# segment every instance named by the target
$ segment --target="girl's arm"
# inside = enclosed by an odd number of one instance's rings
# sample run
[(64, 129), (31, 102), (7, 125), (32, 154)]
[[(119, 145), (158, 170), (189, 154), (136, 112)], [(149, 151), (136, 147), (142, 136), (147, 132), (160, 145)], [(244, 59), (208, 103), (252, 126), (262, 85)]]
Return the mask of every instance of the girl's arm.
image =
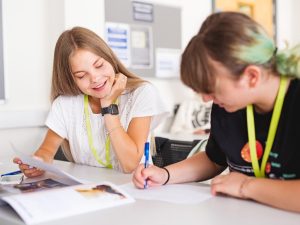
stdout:
[(263, 178), (259, 178), (249, 177), (243, 174), (233, 172), (227, 175), (222, 175), (215, 178), (212, 182), (212, 194), (221, 193), (230, 195), (235, 197), (247, 199), (251, 199), (268, 205), (286, 210), (300, 212), (300, 180), (279, 180)]
[(39, 148), (34, 154), (34, 155), (43, 159), (43, 161), (48, 162), (52, 162), (57, 151), (59, 147), (62, 143), (63, 142), (63, 138), (50, 129), (48, 129), (45, 138), (43, 142)]
[(169, 171), (170, 173), (170, 179), (168, 183), (183, 183), (188, 182), (201, 181), (209, 179), (221, 173), (225, 168), (218, 165), (213, 162), (208, 158), (207, 154), (203, 151), (198, 153), (191, 157), (177, 163), (170, 165), (166, 167)]
[[(34, 156), (36, 156), (45, 162), (51, 163), (52, 162), (57, 151), (59, 147), (63, 140), (63, 138), (58, 135), (50, 129), (49, 129), (42, 144), (38, 150), (34, 153)], [(33, 168), (26, 164), (23, 164), (21, 160), (17, 157), (13, 159), (14, 163), (19, 164), (19, 167), (27, 177), (34, 177), (42, 175), (45, 172), (37, 168), (33, 167)]]
[[(209, 179), (213, 177), (222, 172), (225, 168), (218, 165), (214, 163), (207, 157), (206, 152), (199, 152), (193, 156), (177, 163), (166, 166), (166, 167), (170, 174), (168, 184), (175, 183), (181, 183), (199, 181)], [(167, 181), (168, 177), (167, 171), (163, 169), (156, 166), (151, 166), (147, 168), (144, 168), (144, 165), (141, 164), (135, 171), (133, 178), (133, 182), (137, 188), (144, 188), (144, 184), (146, 179), (147, 179), (149, 187), (158, 186), (163, 184)]]
[(287, 210), (293, 211), (300, 212), (300, 180), (285, 180), (263, 179), (257, 179), (255, 178), (250, 180), (246, 183), (241, 191), (246, 198), (249, 198), (265, 204), (280, 208)]
[[(120, 121), (120, 117), (116, 115), (105, 114), (104, 116), (105, 126), (109, 136), (116, 155), (124, 173), (131, 173), (138, 165), (140, 161), (143, 154), (144, 149), (144, 145), (147, 140), (148, 135), (150, 130), (151, 116), (133, 118), (130, 122), (127, 132), (123, 128)], [(111, 91), (109, 95), (101, 99), (100, 98), (101, 107), (107, 107), (114, 102), (121, 93), (125, 90), (127, 81), (127, 77), (120, 73), (117, 74)]]
[(124, 172), (126, 173), (130, 173), (136, 168), (140, 161), (142, 157), (144, 149), (144, 145), (147, 140), (149, 133), (150, 127), (151, 117), (141, 117), (133, 118), (130, 123), (127, 132), (125, 131), (120, 122), (119, 116), (115, 115), (106, 114), (104, 116), (105, 124), (108, 134), (116, 155)]

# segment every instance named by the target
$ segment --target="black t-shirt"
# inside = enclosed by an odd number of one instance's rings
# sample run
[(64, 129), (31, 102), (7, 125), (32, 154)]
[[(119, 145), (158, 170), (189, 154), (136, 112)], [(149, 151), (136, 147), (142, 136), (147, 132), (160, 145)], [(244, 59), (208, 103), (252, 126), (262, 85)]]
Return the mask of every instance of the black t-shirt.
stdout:
[[(267, 162), (266, 171), (266, 177), (282, 179), (293, 179), (300, 178), (300, 80), (295, 79), (290, 82), (289, 88), (286, 94), (279, 122), (273, 145)], [(230, 171), (235, 171), (243, 173), (247, 175), (254, 176), (251, 162), (243, 157), (240, 151), (247, 149), (248, 140), (248, 136), (246, 116), (246, 108), (233, 113), (228, 113), (222, 108), (214, 104), (212, 108), (211, 121), (211, 132), (206, 149), (206, 152), (210, 160), (222, 166), (229, 166)], [(264, 151), (270, 123), (273, 112), (263, 114), (259, 114), (254, 111), (255, 129), (256, 139), (261, 145)], [(261, 165), (262, 156), (259, 161), (259, 165)]]

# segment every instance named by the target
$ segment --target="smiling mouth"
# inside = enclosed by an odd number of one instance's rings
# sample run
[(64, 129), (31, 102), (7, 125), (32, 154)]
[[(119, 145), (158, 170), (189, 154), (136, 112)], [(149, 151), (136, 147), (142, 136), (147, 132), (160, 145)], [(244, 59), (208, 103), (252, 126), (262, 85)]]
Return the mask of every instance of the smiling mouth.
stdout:
[(104, 83), (99, 84), (96, 86), (91, 89), (98, 90), (104, 87), (107, 82), (106, 80)]

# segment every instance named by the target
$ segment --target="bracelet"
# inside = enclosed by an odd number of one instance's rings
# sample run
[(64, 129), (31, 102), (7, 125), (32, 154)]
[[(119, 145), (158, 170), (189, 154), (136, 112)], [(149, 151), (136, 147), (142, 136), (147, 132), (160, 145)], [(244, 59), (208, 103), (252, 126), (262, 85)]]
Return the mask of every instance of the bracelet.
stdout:
[(122, 126), (118, 126), (113, 128), (109, 131), (107, 132), (106, 133), (107, 137), (109, 135), (114, 131), (120, 128), (122, 128)]
[(248, 197), (247, 198), (244, 192), (244, 187), (254, 178), (248, 177), (247, 178), (246, 177), (240, 186), (239, 191), (240, 196), (244, 199), (247, 199)]
[(161, 168), (164, 169), (167, 173), (167, 180), (162, 184), (165, 185), (168, 183), (168, 182), (170, 178), (170, 174), (168, 169), (164, 167)]

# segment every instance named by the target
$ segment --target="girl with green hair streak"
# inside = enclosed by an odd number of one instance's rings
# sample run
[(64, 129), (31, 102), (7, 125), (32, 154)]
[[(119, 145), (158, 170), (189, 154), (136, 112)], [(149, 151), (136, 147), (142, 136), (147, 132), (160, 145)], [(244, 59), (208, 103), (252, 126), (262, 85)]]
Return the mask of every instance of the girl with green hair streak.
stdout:
[[(211, 131), (206, 150), (178, 163), (170, 165), (165, 168), (159, 168), (154, 166), (144, 169), (142, 165), (137, 168), (132, 180), (138, 188), (143, 188), (143, 183), (147, 178), (148, 187), (162, 185), (168, 183), (179, 183), (206, 180), (212, 178), (211, 187), (212, 194), (216, 195), (220, 193), (244, 199), (251, 199), (275, 207), (287, 210), (300, 212), (300, 153), (299, 149), (300, 131), (300, 81), (296, 78), (300, 78), (300, 45), (290, 49), (278, 50), (273, 41), (268, 36), (262, 27), (246, 15), (232, 12), (223, 12), (210, 15), (203, 24), (198, 34), (191, 39), (182, 56), (181, 69), (181, 78), (183, 82), (197, 93), (206, 101), (214, 101), (211, 116)], [(228, 167), (231, 173), (224, 175), (218, 175)]]

